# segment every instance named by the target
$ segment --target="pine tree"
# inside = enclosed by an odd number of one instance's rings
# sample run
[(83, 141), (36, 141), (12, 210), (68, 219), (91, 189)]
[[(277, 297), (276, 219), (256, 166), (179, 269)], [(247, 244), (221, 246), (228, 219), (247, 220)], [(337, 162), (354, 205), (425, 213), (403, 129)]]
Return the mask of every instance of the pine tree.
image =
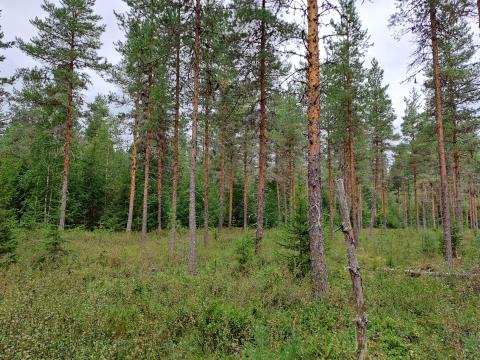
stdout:
[(48, 14), (45, 19), (36, 18), (30, 22), (38, 31), (37, 36), (33, 37), (29, 43), (17, 39), (20, 49), (30, 56), (45, 63), (61, 82), (65, 89), (65, 97), (62, 104), (66, 112), (65, 119), (64, 164), (63, 168), (59, 223), (59, 230), (63, 230), (65, 225), (65, 217), (68, 185), (71, 133), (74, 119), (75, 103), (75, 98), (81, 95), (78, 90), (84, 87), (88, 79), (83, 69), (105, 70), (107, 66), (97, 52), (101, 45), (100, 38), (105, 29), (104, 25), (99, 25), (101, 18), (93, 13), (93, 8), (96, 0), (61, 0), (59, 6), (46, 0), (41, 7)]

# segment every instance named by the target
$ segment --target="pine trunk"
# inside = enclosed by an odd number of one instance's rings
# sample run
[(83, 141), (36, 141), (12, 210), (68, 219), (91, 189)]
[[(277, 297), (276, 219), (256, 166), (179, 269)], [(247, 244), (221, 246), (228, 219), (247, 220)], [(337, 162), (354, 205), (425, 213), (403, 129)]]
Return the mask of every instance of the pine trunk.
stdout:
[[(144, 187), (143, 193), (142, 212), (142, 229), (141, 227), (142, 240), (145, 240), (147, 235), (147, 219), (148, 201), (149, 179), (150, 157), (150, 153), (149, 149), (150, 145), (151, 131), (152, 130), (148, 129), (146, 137), (145, 148), (145, 152)], [(150, 110), (147, 111), (150, 113)]]
[(200, 21), (201, 11), (200, 0), (196, 0), (195, 11), (195, 33), (194, 50), (193, 69), (194, 73), (193, 78), (193, 100), (192, 123), (191, 153), (190, 160), (190, 176), (189, 199), (189, 271), (193, 274), (197, 272), (197, 258), (196, 223), (196, 173), (197, 151), (198, 112), (199, 90), (200, 56)]
[(205, 108), (204, 131), (204, 192), (204, 243), (205, 247), (208, 243), (209, 231), (209, 115), (210, 117), (209, 110), (210, 86), (210, 80), (208, 71), (207, 69), (207, 74), (205, 96)]
[(163, 164), (163, 139), (161, 136), (157, 145), (157, 159), (158, 163), (157, 172), (157, 223), (158, 231), (161, 231), (162, 227), (162, 190)]
[(435, 196), (435, 192), (433, 183), (431, 183), (431, 200), (432, 212), (431, 210), (432, 216), (432, 225), (435, 230), (436, 228), (436, 211)]
[(327, 272), (322, 223), (322, 216), (321, 212), (322, 204), (321, 187), (320, 150), (320, 74), (319, 51), (318, 22), (318, 7), (317, 0), (308, 0), (308, 24), (307, 51), (308, 69), (307, 82), (308, 154), (308, 217), (312, 272), (313, 290), (314, 296), (318, 299), (326, 294), (328, 285), (327, 278)]
[(426, 229), (427, 225), (427, 202), (427, 194), (425, 184), (423, 184), (422, 187), (422, 224), (424, 229)]
[[(169, 247), (170, 256), (174, 255), (176, 246), (177, 226), (177, 197), (178, 189), (179, 167), (179, 133), (180, 111), (180, 53), (181, 41), (180, 30), (178, 28), (176, 34), (176, 43), (175, 74), (175, 111), (174, 130), (173, 153), (173, 175), (172, 194), (171, 217), (171, 228), (172, 232)], [(178, 7), (178, 12), (177, 12), (180, 22), (180, 7)]]
[(234, 174), (234, 157), (232, 153), (230, 156), (230, 164), (229, 185), (229, 202), (228, 223), (228, 227), (230, 230), (232, 225), (233, 207), (233, 194)]
[(448, 264), (452, 265), (452, 250), (451, 227), (450, 210), (448, 202), (449, 196), (447, 172), (446, 163), (445, 144), (444, 132), (442, 114), (442, 96), (441, 89), (440, 68), (438, 50), (437, 27), (437, 21), (435, 5), (430, 2), (430, 24), (432, 47), (433, 71), (435, 94), (435, 116), (438, 139), (438, 151), (440, 170), (440, 188), (442, 215), (442, 219), (444, 242), (444, 254), (445, 260)]
[[(248, 227), (248, 155), (247, 138), (246, 134), (248, 130), (245, 130), (245, 136), (243, 150), (243, 228), (245, 232)], [(277, 184), (278, 187), (278, 181)]]
[(363, 208), (362, 187), (363, 187), (362, 183), (362, 179), (361, 176), (358, 180), (358, 219), (357, 221), (359, 230), (361, 230), (363, 227)]
[(415, 214), (416, 222), (416, 229), (419, 230), (420, 228), (420, 223), (419, 206), (418, 201), (417, 180), (417, 165), (415, 160), (414, 159), (412, 166), (413, 177), (414, 197)]
[[(376, 221), (377, 214), (378, 190), (378, 180), (379, 158), (378, 151), (379, 150), (375, 150), (375, 157), (373, 172), (373, 195), (372, 204), (371, 219), (369, 228), (368, 233), (370, 235), (372, 234), (372, 230), (375, 225)], [(375, 144), (375, 149), (376, 149), (376, 142)]]
[(224, 108), (220, 115), (220, 173), (220, 182), (219, 207), (218, 230), (221, 231), (223, 227), (224, 221), (224, 214), (225, 192), (225, 133), (225, 121), (224, 119), (225, 113)]
[(453, 128), (452, 133), (452, 144), (454, 151), (453, 150), (454, 170), (454, 185), (455, 189), (454, 193), (455, 197), (455, 205), (456, 221), (460, 231), (463, 231), (463, 220), (462, 199), (461, 176), (461, 168), (459, 150), (458, 152), (456, 121), (454, 120)]
[[(66, 208), (68, 185), (69, 164), (70, 152), (71, 133), (73, 122), (73, 83), (69, 79), (68, 83), (67, 94), (67, 103), (66, 126), (64, 144), (63, 150), (64, 160), (63, 164), (62, 185), (61, 191), (60, 212), (59, 224), (58, 229), (63, 232), (65, 226)], [(69, 70), (72, 75), (73, 73), (73, 62), (71, 62)]]
[(335, 201), (334, 196), (333, 171), (332, 164), (331, 143), (330, 139), (330, 135), (328, 132), (327, 137), (327, 160), (328, 170), (329, 192), (329, 233), (330, 239), (333, 239), (334, 233), (334, 210), (335, 212), (334, 203)]
[(385, 168), (384, 161), (384, 157), (383, 150), (380, 155), (382, 156), (381, 180), (382, 196), (382, 201), (383, 221), (383, 226), (385, 230), (387, 226), (387, 205), (386, 201), (387, 201), (386, 193), (386, 189), (384, 172)]
[(139, 135), (138, 134), (138, 128), (140, 121), (140, 100), (138, 95), (135, 102), (135, 120), (133, 130), (133, 139), (131, 160), (130, 173), (130, 183), (129, 206), (128, 213), (127, 226), (126, 231), (131, 233), (133, 218), (134, 202), (136, 186), (137, 157), (137, 144)]
[[(266, 32), (266, 23), (263, 17), (260, 26), (260, 42), (259, 65), (260, 100), (259, 129), (259, 151), (258, 160), (259, 164), (258, 181), (257, 210), (256, 245), (256, 252), (258, 253), (261, 241), (263, 239), (264, 227), (265, 190), (265, 177), (266, 155), (266, 73), (265, 56), (267, 35)], [(266, 5), (266, 1), (262, 0), (262, 11), (265, 11)]]

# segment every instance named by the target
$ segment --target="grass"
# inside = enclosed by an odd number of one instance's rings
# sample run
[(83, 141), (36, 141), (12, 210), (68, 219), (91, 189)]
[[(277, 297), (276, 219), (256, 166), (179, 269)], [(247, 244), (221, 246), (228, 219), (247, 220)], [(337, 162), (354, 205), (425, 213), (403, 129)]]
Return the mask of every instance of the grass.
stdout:
[[(354, 309), (343, 241), (340, 234), (327, 242), (330, 290), (327, 299), (315, 303), (310, 296), (310, 278), (299, 279), (290, 273), (278, 242), (285, 234), (281, 228), (266, 231), (260, 257), (248, 259), (250, 252), (244, 249), (242, 232), (236, 229), (230, 232), (226, 230), (215, 240), (213, 232), (208, 247), (199, 242), (199, 273), (194, 277), (187, 273), (187, 236), (181, 235), (174, 260), (168, 257), (168, 233), (152, 233), (143, 244), (138, 234), (72, 231), (65, 233), (67, 253), (55, 261), (38, 265), (41, 243), (36, 232), (19, 234), (18, 263), (0, 271), (0, 358), (12, 359), (271, 359), (353, 359), (355, 355)], [(480, 352), (480, 278), (464, 279), (423, 276), (414, 278), (401, 273), (388, 273), (381, 269), (386, 266), (400, 268), (447, 270), (442, 262), (438, 232), (424, 232), (408, 230), (376, 230), (371, 237), (362, 234), (358, 255), (362, 267), (368, 315), (369, 356), (376, 359), (478, 359)], [(455, 262), (455, 271), (479, 272), (480, 237), (466, 232), (459, 252), (461, 259)]]

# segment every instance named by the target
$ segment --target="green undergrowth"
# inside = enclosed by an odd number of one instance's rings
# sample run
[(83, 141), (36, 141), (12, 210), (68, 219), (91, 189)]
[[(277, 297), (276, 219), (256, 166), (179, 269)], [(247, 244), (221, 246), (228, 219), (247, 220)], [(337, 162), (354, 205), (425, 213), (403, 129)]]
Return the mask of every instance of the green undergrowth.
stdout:
[[(313, 301), (310, 292), (310, 276), (300, 277), (293, 271), (280, 245), (286, 235), (283, 229), (267, 230), (259, 256), (255, 256), (253, 233), (244, 234), (237, 229), (211, 236), (208, 246), (199, 241), (199, 272), (195, 277), (187, 273), (187, 236), (180, 236), (173, 259), (168, 253), (168, 233), (151, 233), (143, 243), (138, 234), (68, 231), (62, 235), (62, 251), (51, 265), (38, 266), (38, 259), (46, 244), (39, 232), (29, 232), (18, 235), (17, 262), (0, 270), (0, 359), (238, 359), (355, 359), (354, 308), (343, 240), (340, 233), (328, 241), (329, 296), (318, 302)], [(400, 272), (387, 272), (384, 268), (449, 271), (442, 261), (440, 239), (438, 231), (399, 230), (375, 230), (372, 236), (362, 233), (358, 255), (362, 270), (368, 314), (369, 355), (375, 359), (476, 359), (480, 353), (480, 278), (457, 278), (425, 276), (412, 277)], [(479, 273), (480, 237), (466, 231), (460, 243), (454, 271)], [(55, 234), (50, 234), (50, 244), (59, 242)]]

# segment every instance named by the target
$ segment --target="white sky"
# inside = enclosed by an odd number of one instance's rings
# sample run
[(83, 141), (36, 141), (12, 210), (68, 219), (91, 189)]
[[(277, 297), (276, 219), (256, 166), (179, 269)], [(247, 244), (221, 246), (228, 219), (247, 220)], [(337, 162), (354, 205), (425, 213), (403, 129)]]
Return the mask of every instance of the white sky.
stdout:
[[(358, 8), (362, 21), (363, 27), (366, 28), (374, 45), (369, 49), (365, 65), (369, 65), (372, 57), (377, 58), (385, 73), (385, 82), (391, 86), (389, 92), (397, 115), (395, 126), (398, 130), (400, 124), (404, 106), (403, 99), (408, 93), (413, 85), (400, 83), (406, 78), (410, 52), (413, 46), (405, 38), (400, 41), (394, 40), (392, 32), (387, 26), (389, 16), (395, 12), (394, 0), (374, 0), (370, 2), (358, 3)], [(35, 29), (28, 21), (36, 16), (45, 17), (40, 7), (44, 0), (0, 0), (0, 7), (2, 14), (0, 20), (5, 36), (4, 40), (13, 40), (16, 36), (28, 41), (35, 33)], [(102, 37), (103, 45), (100, 54), (107, 58), (109, 62), (117, 63), (120, 58), (114, 47), (114, 43), (122, 38), (121, 32), (117, 25), (113, 10), (123, 12), (128, 7), (120, 0), (97, 0), (95, 7), (95, 12), (103, 17), (103, 22), (107, 27)], [(6, 51), (6, 59), (2, 66), (0, 73), (4, 76), (13, 74), (18, 67), (30, 67), (35, 65), (35, 61), (25, 55), (18, 49), (14, 48)], [(87, 100), (91, 100), (98, 94), (107, 94), (113, 87), (96, 75), (91, 76), (92, 83), (87, 92)]]

